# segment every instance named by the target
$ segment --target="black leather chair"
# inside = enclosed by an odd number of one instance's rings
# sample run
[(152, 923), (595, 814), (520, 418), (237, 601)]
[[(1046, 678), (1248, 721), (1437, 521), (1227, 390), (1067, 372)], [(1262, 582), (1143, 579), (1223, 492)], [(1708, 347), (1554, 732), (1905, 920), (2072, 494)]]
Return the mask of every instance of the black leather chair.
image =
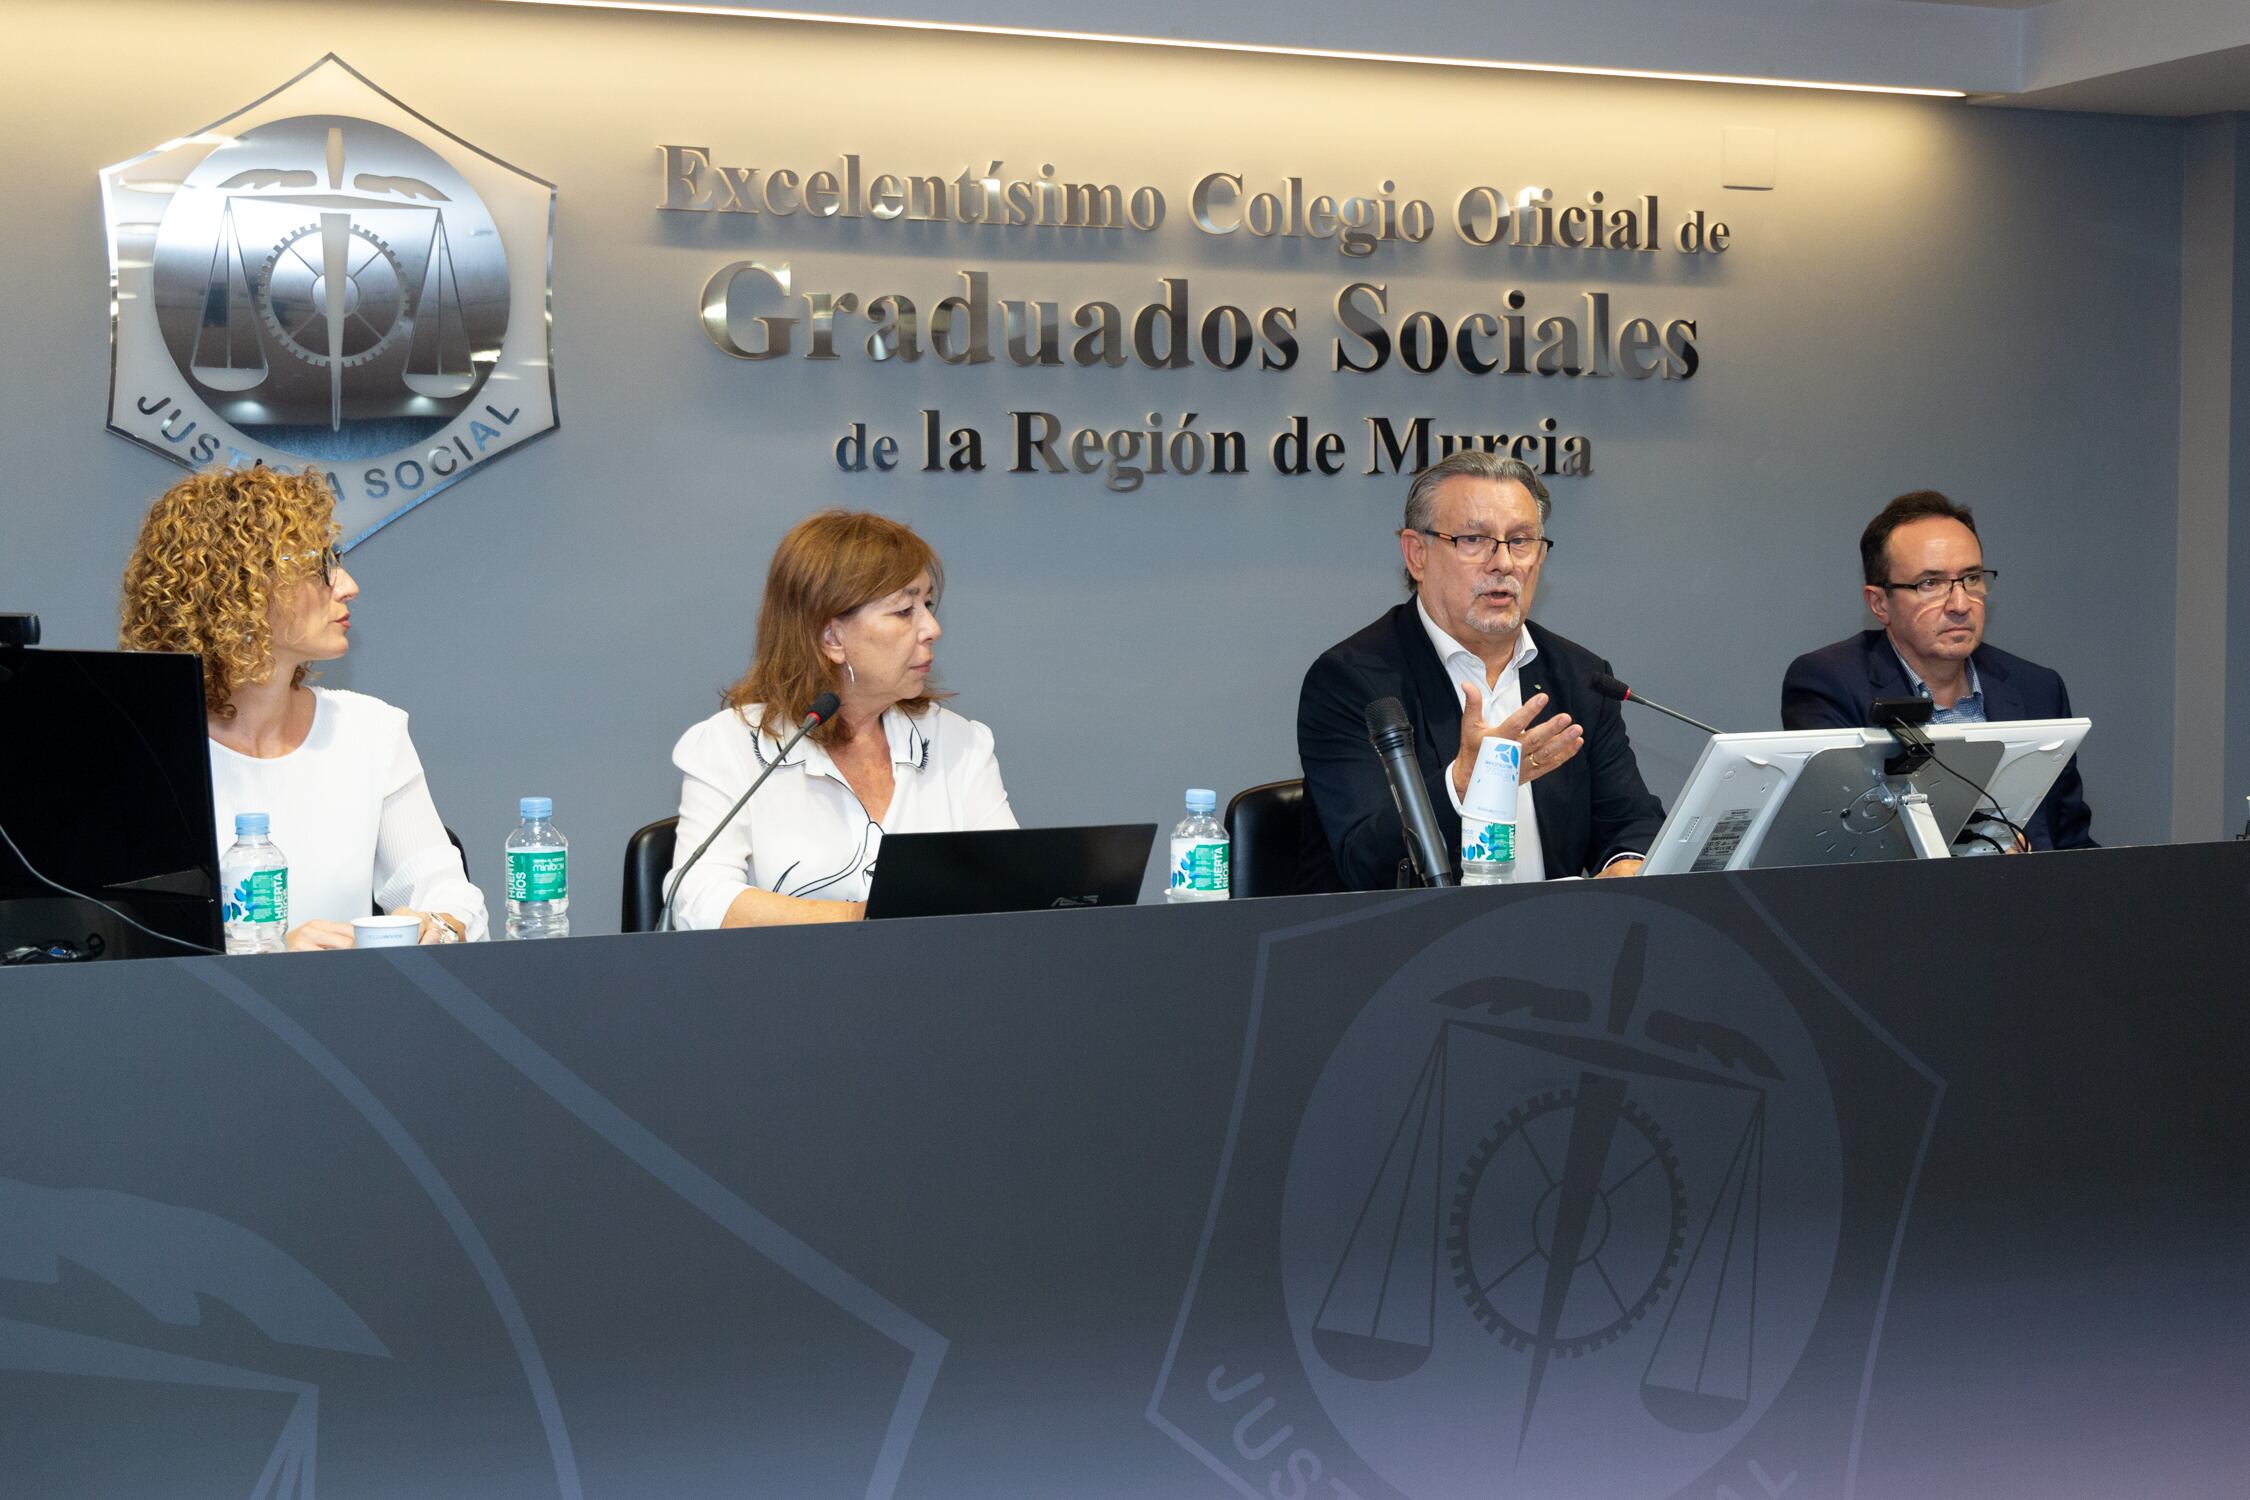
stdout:
[(675, 858), (677, 816), (658, 820), (639, 829), (629, 838), (624, 858), (621, 910), (621, 931), (629, 933), (654, 931), (662, 913), (664, 880)]
[(1248, 897), (1296, 894), (1304, 809), (1304, 784), (1301, 778), (1258, 785), (1236, 794), (1227, 805), (1224, 822), (1230, 836), (1231, 887), (1233, 896)]

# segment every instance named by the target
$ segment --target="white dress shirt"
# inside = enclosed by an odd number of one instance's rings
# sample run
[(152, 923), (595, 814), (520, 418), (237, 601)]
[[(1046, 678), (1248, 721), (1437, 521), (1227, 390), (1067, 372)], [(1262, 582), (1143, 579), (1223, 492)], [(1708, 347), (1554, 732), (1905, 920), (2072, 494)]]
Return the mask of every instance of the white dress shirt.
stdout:
[[(989, 728), (936, 706), (916, 719), (892, 708), (880, 718), (894, 765), (894, 795), (880, 822), (871, 817), (824, 748), (811, 738), (803, 741), (720, 835), (682, 883), (673, 901), (675, 926), (689, 929), (718, 928), (737, 895), (753, 887), (795, 897), (864, 902), (884, 833), (1009, 829), (1017, 826), (1004, 789)], [(727, 708), (692, 726), (676, 744), (672, 757), (683, 776), (675, 861), (683, 864), (763, 769), (779, 756), (779, 740), (761, 730), (762, 709), (754, 705), (739, 713)]]
[(289, 861), (289, 926), (315, 918), (344, 922), (370, 914), (372, 907), (449, 913), (461, 920), (471, 941), (486, 937), (488, 918), (483, 896), (467, 877), (431, 798), (422, 766), (411, 742), (406, 712), (365, 694), (315, 687), (313, 724), (304, 742), (284, 756), (265, 758), (244, 755), (214, 740), (210, 744), (214, 804), (220, 853), (234, 842), (234, 815), (263, 812), (269, 816), (270, 838)]
[[(1482, 717), (1486, 727), (1494, 726), (1523, 707), (1520, 668), (1538, 655), (1538, 649), (1527, 629), (1518, 629), (1514, 654), (1495, 682), (1488, 684), (1483, 660), (1456, 641), (1435, 622), (1418, 596), (1415, 610), (1455, 688), (1457, 704), (1466, 705), (1465, 683), (1475, 682), (1484, 696)], [(1518, 791), (1514, 882), (1524, 883), (1545, 880), (1543, 851), (1536, 818), (1534, 785), (1525, 782)], [(1450, 770), (1443, 779), (1451, 804), (1458, 815), (1463, 804)]]

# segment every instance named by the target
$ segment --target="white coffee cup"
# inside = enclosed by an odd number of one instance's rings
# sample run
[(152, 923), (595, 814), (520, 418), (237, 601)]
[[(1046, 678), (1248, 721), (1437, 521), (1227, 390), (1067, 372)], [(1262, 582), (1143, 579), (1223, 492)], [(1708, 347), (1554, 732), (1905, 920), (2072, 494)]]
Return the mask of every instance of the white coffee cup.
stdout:
[(360, 948), (379, 948), (415, 946), (419, 941), (422, 924), (418, 917), (411, 915), (371, 915), (353, 918), (354, 946)]

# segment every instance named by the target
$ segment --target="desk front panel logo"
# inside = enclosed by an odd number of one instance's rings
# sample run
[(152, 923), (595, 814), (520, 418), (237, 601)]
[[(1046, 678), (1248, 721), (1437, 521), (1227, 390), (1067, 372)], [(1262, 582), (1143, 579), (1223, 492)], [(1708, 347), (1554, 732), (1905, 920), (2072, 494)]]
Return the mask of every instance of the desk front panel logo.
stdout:
[(111, 429), (192, 468), (257, 460), (284, 467), (320, 466), (335, 489), (347, 548), (483, 463), (556, 426), (549, 315), (554, 188), (434, 126), (332, 56), (226, 120), (101, 173), (113, 279)]
[(1847, 1497), (1891, 1252), (1937, 1089), (1819, 978), (1681, 911), (1626, 897), (1572, 913), (1532, 899), (1421, 933), (1413, 958), (1390, 974), (1363, 970), (1357, 916), (1268, 938), (1227, 1167), (1150, 1417), (1240, 1494), (1289, 1500), (1645, 1500), (1793, 1492)]

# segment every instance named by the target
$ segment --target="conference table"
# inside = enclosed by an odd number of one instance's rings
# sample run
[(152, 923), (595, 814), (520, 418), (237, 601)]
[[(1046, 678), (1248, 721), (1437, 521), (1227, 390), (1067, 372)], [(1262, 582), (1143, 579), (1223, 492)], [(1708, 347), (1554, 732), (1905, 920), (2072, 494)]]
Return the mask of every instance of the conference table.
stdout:
[(2241, 1496), (2250, 1467), (2250, 844), (2220, 843), (1969, 860), (351, 953), (91, 964), (0, 974), (0, 1496), (302, 1499), (370, 1497), (891, 1497), (949, 1500), (1915, 1497)]

